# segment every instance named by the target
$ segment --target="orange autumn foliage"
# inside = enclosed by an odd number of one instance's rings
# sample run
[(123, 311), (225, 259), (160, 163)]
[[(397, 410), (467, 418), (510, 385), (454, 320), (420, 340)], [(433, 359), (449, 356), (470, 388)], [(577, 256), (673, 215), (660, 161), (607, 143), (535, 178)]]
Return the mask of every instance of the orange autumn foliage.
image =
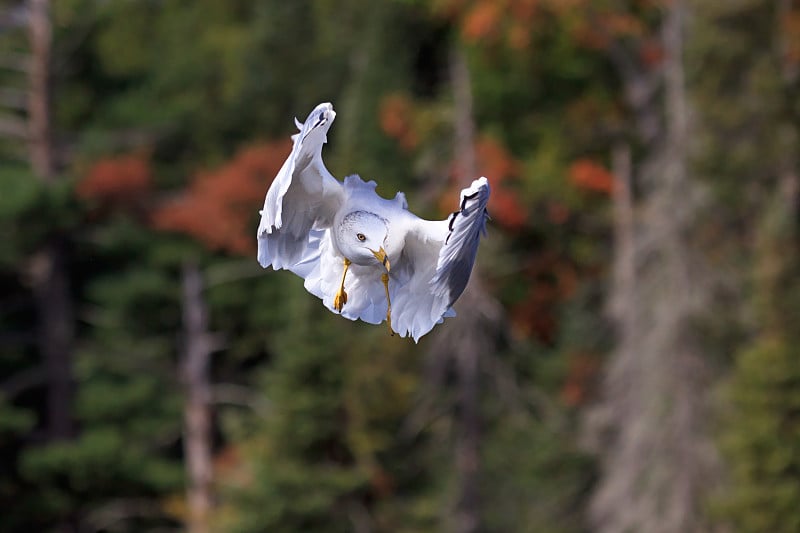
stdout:
[(597, 357), (586, 353), (580, 353), (571, 355), (568, 365), (567, 375), (561, 389), (561, 398), (564, 403), (571, 407), (577, 407), (586, 403), (591, 400), (601, 367), (600, 363)]
[(663, 47), (657, 39), (648, 39), (642, 43), (639, 49), (639, 56), (642, 62), (645, 66), (653, 68), (658, 66), (663, 62), (665, 54)]
[[(441, 0), (435, 4), (434, 8), (440, 15), (457, 22), (462, 36), (467, 42), (495, 42), (503, 39), (510, 47), (518, 50), (528, 47), (533, 27), (540, 10), (540, 4), (547, 4), (547, 1), (539, 0)], [(552, 2), (558, 0), (548, 0)]]
[(614, 185), (614, 176), (603, 166), (587, 158), (581, 158), (572, 163), (568, 170), (568, 176), (571, 183), (583, 190), (599, 192), (609, 194), (612, 192)]
[(475, 149), (479, 175), (486, 176), (490, 179), (493, 187), (489, 205), (491, 216), (500, 224), (510, 230), (516, 230), (522, 227), (527, 219), (527, 211), (520, 201), (518, 195), (509, 187), (510, 182), (518, 178), (520, 170), (520, 166), (517, 160), (499, 142), (487, 137), (481, 137), (476, 143)]
[(523, 227), (528, 217), (527, 211), (511, 184), (520, 176), (520, 164), (508, 151), (504, 146), (494, 139), (487, 137), (481, 137), (475, 141), (475, 152), (477, 168), (477, 176), (463, 176), (463, 171), (456, 162), (452, 165), (451, 172), (453, 183), (443, 196), (440, 205), (442, 211), (452, 210), (452, 199), (458, 196), (460, 190), (474, 178), (480, 176), (486, 176), (492, 188), (488, 208), (490, 215), (494, 221), (509, 230), (517, 230)]
[(611, 12), (598, 17), (597, 23), (604, 28), (607, 33), (615, 37), (642, 37), (645, 33), (645, 28), (641, 20), (632, 14), (623, 12)]
[(784, 67), (797, 68), (800, 63), (800, 7), (796, 7), (792, 6), (783, 16), (780, 22), (783, 41), (782, 59)]
[(562, 203), (554, 201), (549, 201), (546, 207), (547, 219), (552, 223), (558, 225), (564, 224), (569, 220), (570, 212), (568, 208)]
[(513, 326), (524, 337), (534, 337), (547, 344), (555, 340), (558, 322), (557, 311), (559, 304), (572, 295), (578, 286), (578, 273), (573, 265), (553, 251), (545, 251), (532, 258), (525, 269), (525, 276), (528, 281), (525, 297), (518, 303), (512, 306), (510, 314)]
[[(593, 2), (589, 0), (436, 0), (433, 9), (440, 15), (455, 22), (464, 40), (470, 43), (483, 45), (502, 43), (517, 51), (530, 48), (532, 35), (536, 33), (537, 27), (554, 19), (564, 21), (573, 38), (582, 45), (592, 49), (605, 50), (617, 39), (641, 39), (648, 32), (643, 18), (635, 13), (639, 10), (659, 10), (672, 0), (637, 0), (635, 5)], [(642, 55), (645, 60), (658, 59), (654, 49), (649, 49)]]
[(197, 239), (210, 249), (227, 251), (238, 254), (249, 254), (255, 250), (255, 233), (254, 220), (267, 189), (279, 170), (292, 146), (288, 140), (256, 145), (242, 150), (227, 164), (212, 172), (199, 174), (192, 182), (183, 196), (157, 209), (152, 216), (152, 223), (157, 229), (185, 233)]
[(495, 36), (498, 32), (502, 14), (501, 7), (497, 1), (483, 1), (475, 2), (465, 14), (462, 23), (461, 30), (464, 37), (470, 41), (475, 41), (486, 38)]
[(419, 138), (412, 121), (412, 104), (409, 98), (402, 94), (396, 93), (385, 96), (380, 103), (379, 118), (379, 123), (383, 132), (390, 137), (396, 140), (404, 150), (409, 151), (418, 146)]
[(558, 322), (554, 312), (558, 301), (557, 295), (550, 285), (540, 282), (535, 282), (528, 287), (526, 296), (523, 302), (513, 306), (510, 311), (511, 324), (521, 337), (534, 338), (543, 343), (550, 343), (554, 341)]
[[(628, 41), (635, 46), (644, 46), (645, 50), (640, 52), (642, 58), (645, 62), (658, 60), (658, 50), (653, 47), (653, 43), (646, 40), (647, 36), (650, 32), (647, 26), (646, 17), (635, 14), (631, 9), (621, 5), (601, 5), (593, 6), (586, 4), (594, 9), (585, 8), (578, 12), (579, 16), (571, 27), (572, 37), (583, 46), (597, 50), (606, 50), (615, 42), (623, 39)], [(668, 0), (639, 0), (640, 9), (656, 11), (660, 10), (660, 4)]]
[(475, 147), (476, 156), (480, 174), (494, 177), (498, 180), (506, 180), (507, 178), (516, 177), (519, 173), (520, 166), (518, 162), (508, 151), (505, 147), (493, 138), (482, 136), (476, 140)]
[(471, 9), (463, 16), (461, 30), (466, 41), (475, 42), (482, 40), (494, 40), (501, 36), (511, 48), (518, 50), (526, 49), (530, 44), (531, 36), (538, 12), (540, 0), (479, 0), (474, 2)]
[(76, 187), (76, 193), (79, 198), (114, 204), (134, 202), (149, 193), (152, 185), (152, 172), (149, 161), (145, 157), (137, 155), (124, 155), (101, 160), (93, 164), (83, 179), (79, 181)]
[(492, 195), (489, 204), (489, 211), (493, 219), (503, 226), (510, 230), (517, 230), (523, 227), (527, 219), (527, 212), (521, 204), (516, 194), (510, 190), (499, 187), (495, 187), (492, 191)]
[(380, 498), (386, 498), (391, 496), (395, 491), (395, 487), (396, 483), (392, 475), (379, 465), (376, 465), (370, 468), (369, 477), (369, 483), (376, 495)]

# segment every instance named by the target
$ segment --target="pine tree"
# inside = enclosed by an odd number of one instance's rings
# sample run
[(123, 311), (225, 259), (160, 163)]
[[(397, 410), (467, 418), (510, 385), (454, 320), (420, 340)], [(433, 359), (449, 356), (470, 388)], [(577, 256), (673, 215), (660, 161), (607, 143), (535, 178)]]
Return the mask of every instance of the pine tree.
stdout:
[(797, 531), (800, 526), (800, 515), (795, 504), (800, 496), (800, 457), (797, 452), (800, 447), (800, 355), (796, 318), (800, 312), (800, 292), (793, 280), (799, 267), (797, 219), (798, 175), (794, 172), (787, 177), (794, 183), (791, 187), (778, 190), (764, 217), (759, 233), (754, 290), (755, 309), (758, 317), (757, 336), (750, 346), (738, 354), (731, 378), (724, 391), (731, 405), (725, 414), (721, 446), (729, 465), (732, 484), (718, 501), (720, 514), (731, 523), (736, 531), (746, 532), (767, 531), (784, 532)]
[[(733, 361), (730, 377), (723, 386), (719, 446), (729, 472), (729, 480), (712, 501), (712, 510), (734, 531), (798, 531), (800, 519), (794, 504), (800, 496), (798, 450), (800, 431), (796, 416), (800, 400), (797, 391), (800, 374), (797, 320), (800, 298), (794, 279), (798, 270), (798, 140), (797, 83), (797, 38), (791, 28), (799, 13), (791, 2), (742, 2), (732, 5), (700, 1), (695, 3), (700, 22), (692, 50), (699, 64), (715, 64), (714, 75), (697, 75), (695, 96), (702, 104), (703, 129), (699, 140), (705, 150), (698, 160), (721, 202), (717, 211), (730, 227), (740, 228), (740, 235), (732, 235), (719, 250), (743, 269), (726, 273), (743, 287), (732, 296), (747, 313), (724, 313), (725, 318), (742, 330), (727, 339)], [(733, 48), (722, 43), (737, 42)]]

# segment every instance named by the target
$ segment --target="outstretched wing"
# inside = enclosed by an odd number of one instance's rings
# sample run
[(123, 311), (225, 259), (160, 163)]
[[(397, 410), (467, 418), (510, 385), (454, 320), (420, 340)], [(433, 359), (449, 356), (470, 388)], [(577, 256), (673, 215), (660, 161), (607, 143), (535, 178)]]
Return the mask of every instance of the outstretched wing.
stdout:
[(294, 145), (290, 154), (267, 192), (257, 234), (258, 240), (258, 261), (265, 268), (271, 265), (275, 269), (289, 269), (304, 277), (314, 261), (314, 257), (319, 255), (317, 234), (331, 225), (335, 214), (344, 199), (344, 193), (341, 183), (332, 176), (324, 165), (321, 156), (322, 145), (327, 141), (326, 134), (336, 115), (330, 103), (322, 103), (313, 110), (302, 125), (295, 119), (299, 132), (293, 136)]
[(487, 178), (482, 177), (472, 182), (471, 186), (461, 191), (460, 208), (445, 220), (432, 222), (418, 219), (412, 223), (407, 234), (403, 253), (397, 269), (393, 267), (392, 274), (397, 283), (392, 295), (393, 316), (392, 323), (393, 329), (401, 335), (410, 335), (417, 341), (445, 317), (454, 315), (451, 307), (465, 289), (474, 264), (481, 235), (485, 233), (485, 226), (488, 216), (486, 207), (491, 193)]
[(485, 235), (488, 216), (486, 208), (490, 193), (488, 181), (484, 176), (473, 182), (469, 188), (462, 190), (460, 197), (460, 210), (452, 213), (448, 220), (448, 235), (438, 257), (436, 273), (430, 283), (432, 292), (451, 306), (465, 289), (474, 264), (481, 235)]

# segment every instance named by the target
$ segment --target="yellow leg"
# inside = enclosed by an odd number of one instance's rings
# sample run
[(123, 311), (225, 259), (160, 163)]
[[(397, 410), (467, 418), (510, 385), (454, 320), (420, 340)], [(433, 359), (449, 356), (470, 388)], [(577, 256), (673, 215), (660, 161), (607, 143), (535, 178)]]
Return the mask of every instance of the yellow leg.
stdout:
[(391, 303), (388, 285), (389, 277), (388, 273), (382, 273), (381, 280), (384, 286), (388, 305), (386, 318), (387, 324), (389, 328), (390, 335), (394, 336), (394, 332), (391, 325)]
[(345, 280), (348, 269), (351, 263), (351, 261), (346, 258), (344, 260), (344, 268), (341, 280), (340, 288), (335, 295), (334, 302), (334, 308), (339, 312), (341, 312), (345, 303), (347, 302), (347, 294), (344, 289)]

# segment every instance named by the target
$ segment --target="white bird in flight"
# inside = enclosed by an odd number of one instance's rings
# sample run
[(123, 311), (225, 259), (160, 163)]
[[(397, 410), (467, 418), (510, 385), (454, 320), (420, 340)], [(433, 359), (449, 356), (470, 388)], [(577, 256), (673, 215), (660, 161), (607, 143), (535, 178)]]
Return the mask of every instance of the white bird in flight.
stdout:
[(326, 307), (350, 319), (376, 324), (386, 320), (392, 332), (418, 340), (446, 317), (456, 316), (451, 307), (465, 289), (476, 257), (480, 236), (485, 233), (490, 188), (486, 177), (479, 178), (461, 192), (459, 209), (442, 221), (426, 221), (408, 211), (405, 196), (400, 192), (391, 200), (380, 197), (375, 191), (377, 184), (373, 181), (365, 182), (357, 175), (346, 176), (343, 184), (332, 176), (323, 163), (321, 153), (329, 129), (336, 115), (330, 103), (322, 103), (313, 110), (303, 124), (294, 119), (300, 133), (291, 136), (294, 142), (292, 150), (267, 192), (258, 230), (258, 259), (263, 268), (288, 269), (304, 279), (305, 289), (321, 299)]

